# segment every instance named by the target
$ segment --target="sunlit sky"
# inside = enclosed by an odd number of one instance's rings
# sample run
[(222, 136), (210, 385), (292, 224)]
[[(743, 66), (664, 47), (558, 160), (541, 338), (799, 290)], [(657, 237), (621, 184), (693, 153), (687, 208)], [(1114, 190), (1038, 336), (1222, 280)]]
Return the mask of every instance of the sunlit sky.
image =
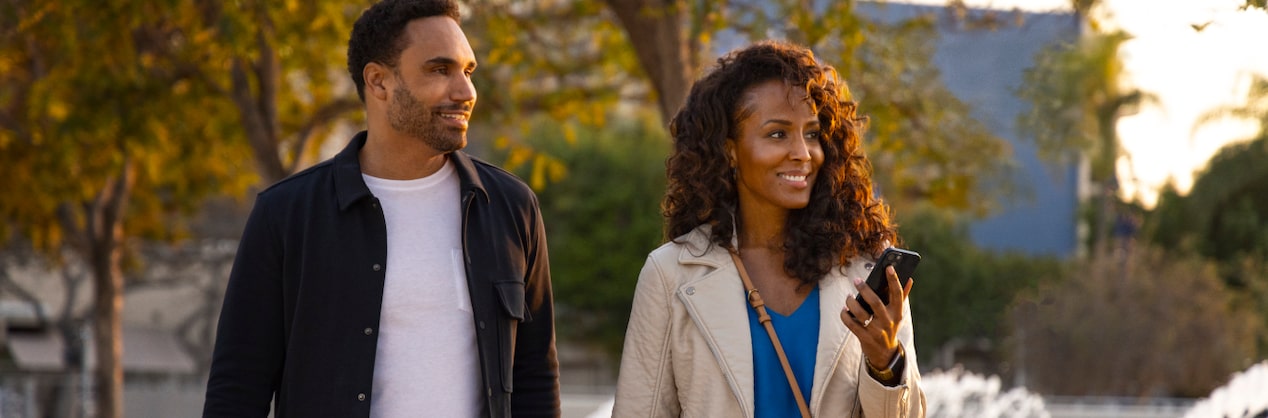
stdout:
[[(1118, 129), (1123, 146), (1131, 155), (1131, 164), (1124, 158), (1118, 163), (1125, 197), (1137, 196), (1146, 205), (1153, 206), (1159, 189), (1171, 178), (1182, 192), (1192, 186), (1193, 174), (1204, 167), (1211, 156), (1226, 143), (1250, 139), (1258, 127), (1251, 122), (1230, 120), (1196, 126), (1201, 115), (1221, 106), (1234, 106), (1244, 102), (1252, 74), (1268, 75), (1268, 12), (1261, 10), (1238, 11), (1244, 0), (1102, 0), (1105, 15), (1100, 18), (1107, 26), (1121, 28), (1134, 36), (1122, 49), (1129, 85), (1154, 94), (1159, 103), (1143, 106), (1139, 113), (1121, 118)], [(1045, 11), (1069, 10), (1069, 0), (964, 0), (968, 6)], [(907, 3), (946, 4), (946, 0), (900, 0)], [(1207, 24), (1200, 32), (1191, 26)]]

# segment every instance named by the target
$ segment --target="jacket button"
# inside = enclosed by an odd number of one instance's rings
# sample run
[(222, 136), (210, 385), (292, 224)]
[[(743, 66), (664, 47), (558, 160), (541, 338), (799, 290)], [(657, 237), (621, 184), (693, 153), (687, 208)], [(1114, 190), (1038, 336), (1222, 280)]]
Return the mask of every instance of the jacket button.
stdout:
[(359, 401), (363, 401), (366, 399), (366, 395), (363, 393), (358, 393), (357, 396), (357, 400)]
[(686, 294), (690, 296), (690, 295), (694, 295), (694, 291), (695, 291), (694, 287), (688, 287), (685, 291)]
[(373, 334), (373, 329), (369, 327), (368, 327), (364, 329), (364, 334), (368, 336)]
[(381, 264), (377, 264), (377, 263), (372, 266), (373, 271), (381, 271), (382, 267)]
[(485, 322), (483, 321), (479, 321), (478, 323), (478, 327), (481, 329), (485, 329)]

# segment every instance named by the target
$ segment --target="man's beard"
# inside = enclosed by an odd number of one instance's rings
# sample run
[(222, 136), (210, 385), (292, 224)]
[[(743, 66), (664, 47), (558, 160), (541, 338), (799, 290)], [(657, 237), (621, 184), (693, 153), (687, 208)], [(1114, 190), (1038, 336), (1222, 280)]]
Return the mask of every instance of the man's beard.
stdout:
[(421, 139), (426, 145), (441, 153), (447, 153), (464, 148), (466, 144), (465, 130), (454, 129), (446, 127), (444, 121), (436, 112), (444, 110), (467, 110), (464, 105), (458, 104), (448, 107), (429, 110), (406, 89), (398, 85), (394, 91), (394, 97), (388, 112), (389, 122), (392, 128), (413, 137)]

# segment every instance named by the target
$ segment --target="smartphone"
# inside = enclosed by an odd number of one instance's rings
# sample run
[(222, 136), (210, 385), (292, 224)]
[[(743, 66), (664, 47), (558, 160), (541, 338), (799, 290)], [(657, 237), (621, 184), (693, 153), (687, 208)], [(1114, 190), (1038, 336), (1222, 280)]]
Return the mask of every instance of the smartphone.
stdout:
[[(904, 287), (911, 278), (920, 260), (920, 255), (916, 252), (892, 247), (885, 250), (876, 264), (872, 269), (866, 281), (868, 285), (880, 298), (887, 306), (889, 302), (888, 280), (886, 274), (886, 267), (893, 265), (901, 283)], [(872, 307), (865, 301), (861, 294), (856, 295), (856, 299), (869, 314), (874, 314)]]

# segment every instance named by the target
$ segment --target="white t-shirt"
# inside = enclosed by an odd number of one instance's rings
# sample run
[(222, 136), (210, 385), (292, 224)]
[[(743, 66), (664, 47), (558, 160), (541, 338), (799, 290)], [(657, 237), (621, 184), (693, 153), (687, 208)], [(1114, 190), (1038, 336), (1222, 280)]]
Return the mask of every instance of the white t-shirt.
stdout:
[(482, 411), (480, 368), (461, 242), (461, 203), (458, 177), (452, 164), (447, 161), (441, 170), (427, 177), (413, 180), (389, 180), (362, 175), (369, 189), (379, 200), (386, 220), (387, 238), (386, 273), (373, 378), (370, 417), (378, 418), (433, 416), (438, 417), (473, 417)]

